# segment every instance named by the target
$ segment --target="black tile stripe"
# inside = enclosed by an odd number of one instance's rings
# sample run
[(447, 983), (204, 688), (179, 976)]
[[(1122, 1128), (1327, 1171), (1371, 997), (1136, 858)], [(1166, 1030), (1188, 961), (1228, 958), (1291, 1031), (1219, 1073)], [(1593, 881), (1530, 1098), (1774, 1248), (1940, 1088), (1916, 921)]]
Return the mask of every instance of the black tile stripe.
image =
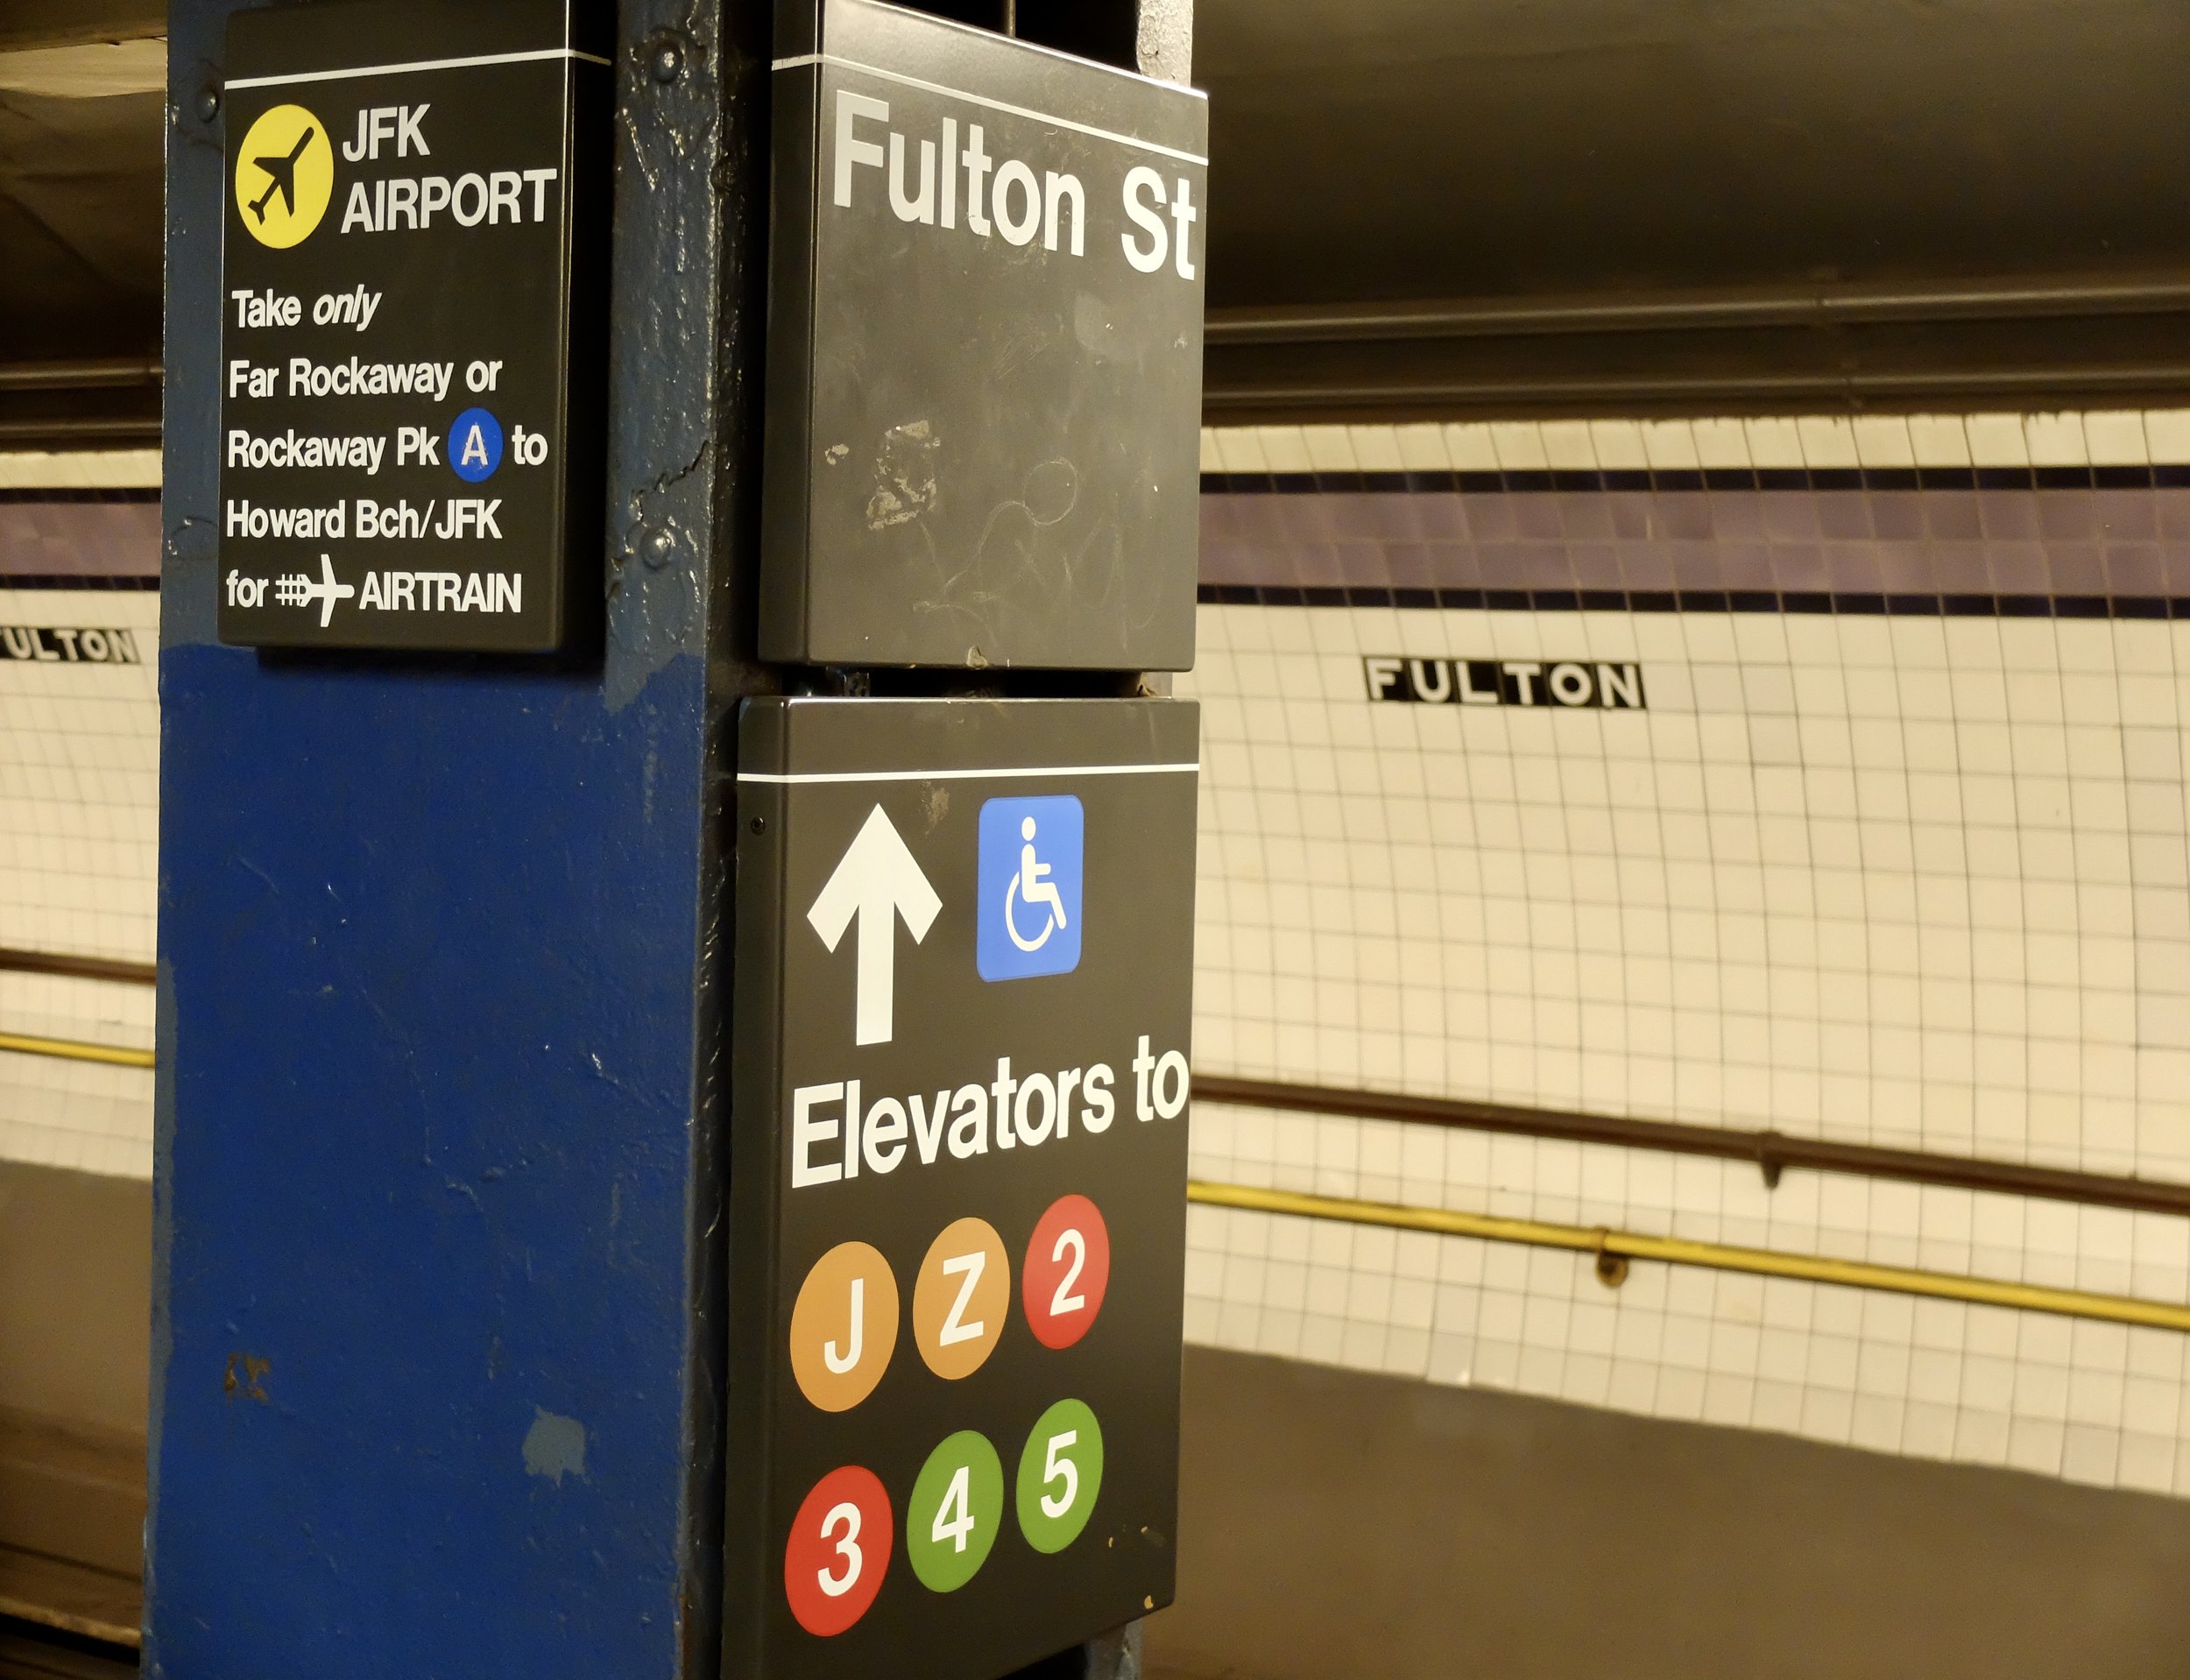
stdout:
[(119, 575), (67, 574), (0, 574), (0, 590), (72, 590), (98, 592), (159, 592), (161, 580), (156, 575)]
[(121, 488), (49, 488), (0, 487), (0, 504), (101, 503), (159, 503), (161, 491), (157, 488), (133, 487)]
[(1204, 494), (1432, 493), (1538, 493), (1548, 491), (1844, 491), (2146, 489), (2190, 487), (2190, 464), (2185, 465), (2020, 468), (1713, 469), (1703, 470), (1305, 472), (1296, 473), (1202, 472), (1199, 484)]
[(2190, 597), (2002, 596), (1744, 591), (1541, 590), (1360, 587), (1338, 588), (1203, 583), (1197, 596), (1206, 605), (1332, 606), (1491, 611), (1754, 613), (1790, 612), (1915, 617), (2048, 617), (2088, 618), (2190, 619)]

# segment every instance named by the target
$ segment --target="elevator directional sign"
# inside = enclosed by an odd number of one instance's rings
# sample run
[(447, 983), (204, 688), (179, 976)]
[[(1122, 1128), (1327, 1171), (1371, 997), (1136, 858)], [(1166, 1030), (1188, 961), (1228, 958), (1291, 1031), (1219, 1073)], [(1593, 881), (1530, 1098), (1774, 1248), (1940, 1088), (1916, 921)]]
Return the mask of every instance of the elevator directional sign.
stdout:
[(1190, 1015), (1197, 709), (1184, 701), (748, 701), (740, 720), (731, 1185), (727, 1671), (774, 1680), (989, 1680), (1147, 1613), (1172, 1597)]
[(601, 611), (601, 522), (611, 10), (598, 1), (477, 0), (461, 7), (409, 0), (356, 0), (241, 11), (231, 19), (222, 114), (229, 145), (220, 306), (219, 637), (243, 645), (540, 653), (588, 640)]

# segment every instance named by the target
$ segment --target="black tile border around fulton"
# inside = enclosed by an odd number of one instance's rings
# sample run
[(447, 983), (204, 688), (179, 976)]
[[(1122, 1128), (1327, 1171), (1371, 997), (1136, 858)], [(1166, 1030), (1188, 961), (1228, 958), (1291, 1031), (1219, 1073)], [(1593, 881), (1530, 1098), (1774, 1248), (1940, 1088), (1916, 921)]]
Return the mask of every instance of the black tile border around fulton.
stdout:
[(2190, 597), (1827, 593), (1754, 591), (1681, 591), (1388, 588), (1203, 583), (1197, 593), (1200, 604), (1459, 611), (1605, 611), (1635, 613), (1793, 613), (1857, 616), (2046, 618), (2088, 619), (2190, 619)]

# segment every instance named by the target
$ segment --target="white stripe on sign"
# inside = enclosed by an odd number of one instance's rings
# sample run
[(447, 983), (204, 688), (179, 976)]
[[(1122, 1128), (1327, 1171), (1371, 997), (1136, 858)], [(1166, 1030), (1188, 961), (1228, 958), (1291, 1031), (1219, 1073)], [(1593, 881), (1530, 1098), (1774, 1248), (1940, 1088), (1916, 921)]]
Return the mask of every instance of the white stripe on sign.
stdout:
[[(1081, 71), (1095, 71), (1205, 101), (1208, 95), (1204, 90), (1134, 70), (1085, 58), (1021, 38), (1000, 38), (991, 30), (930, 14), (922, 22), (991, 42), (1002, 39), (1009, 39), (1014, 53), (1036, 54), (1066, 62)], [(826, 61), (855, 62), (824, 53), (808, 53), (774, 60), (773, 68), (784, 69)]]
[(1083, 777), (1197, 773), (1201, 766), (1197, 761), (1153, 764), (1034, 766), (793, 773), (739, 772), (738, 781), (777, 785), (922, 781), (950, 780), (1043, 777)]
[(226, 88), (234, 89), (493, 65), (555, 60), (573, 60), (606, 66), (612, 64), (611, 59), (571, 48), (556, 48), (379, 65), (253, 77), (232, 78), (223, 84)]

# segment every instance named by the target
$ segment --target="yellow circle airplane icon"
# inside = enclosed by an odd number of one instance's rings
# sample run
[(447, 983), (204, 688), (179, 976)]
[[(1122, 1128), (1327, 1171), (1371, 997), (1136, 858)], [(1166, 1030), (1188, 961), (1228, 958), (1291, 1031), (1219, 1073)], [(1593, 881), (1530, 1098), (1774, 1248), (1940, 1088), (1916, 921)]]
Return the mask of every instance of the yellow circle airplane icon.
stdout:
[(333, 186), (333, 153), (324, 126), (312, 112), (296, 104), (281, 104), (268, 109), (251, 124), (237, 153), (235, 178), (236, 198), (244, 224), (259, 244), (284, 250), (300, 243), (317, 227), (331, 199)]

